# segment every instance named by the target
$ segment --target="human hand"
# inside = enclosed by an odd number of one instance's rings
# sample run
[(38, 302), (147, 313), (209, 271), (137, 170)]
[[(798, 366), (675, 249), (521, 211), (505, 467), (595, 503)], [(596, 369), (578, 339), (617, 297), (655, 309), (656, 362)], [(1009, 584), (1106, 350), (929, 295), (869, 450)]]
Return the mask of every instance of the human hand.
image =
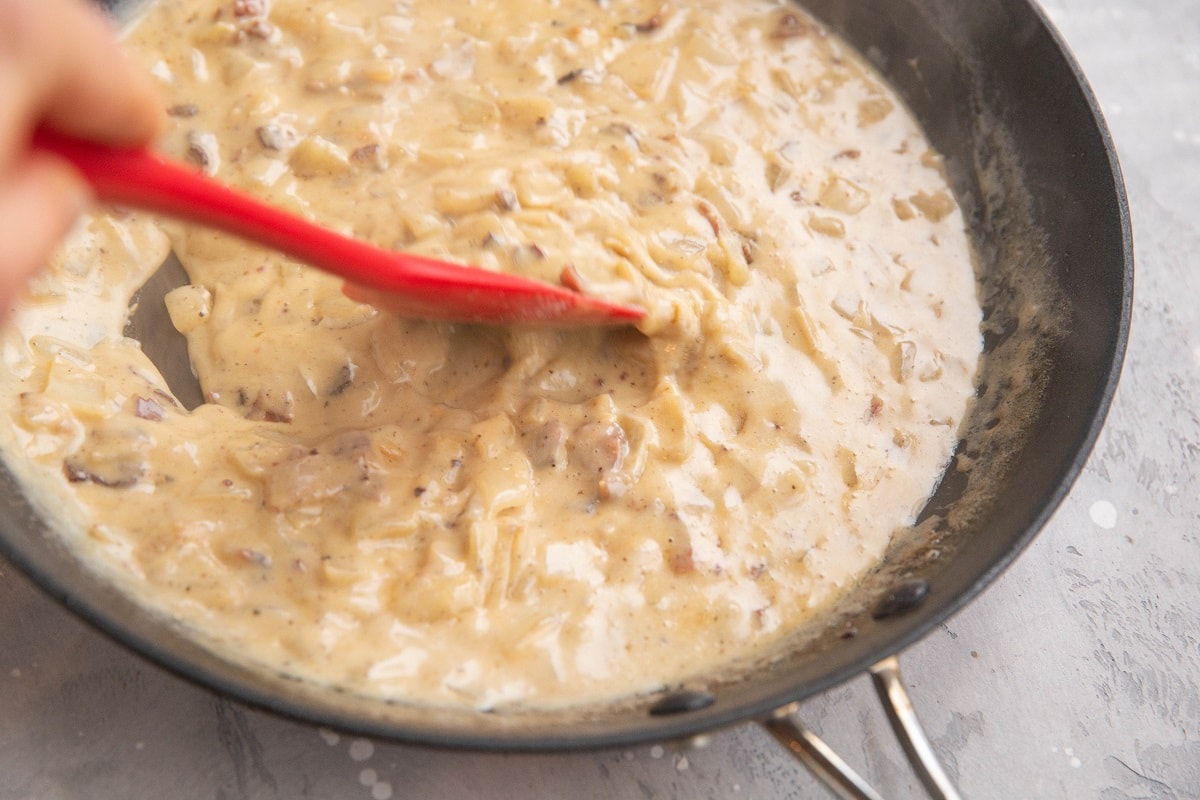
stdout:
[(91, 194), (79, 175), (60, 159), (29, 148), (30, 135), (37, 126), (44, 126), (80, 137), (129, 146), (148, 143), (161, 127), (161, 106), (150, 80), (126, 61), (102, 12), (80, 0), (0, 0), (0, 314), (4, 313), (89, 201)]

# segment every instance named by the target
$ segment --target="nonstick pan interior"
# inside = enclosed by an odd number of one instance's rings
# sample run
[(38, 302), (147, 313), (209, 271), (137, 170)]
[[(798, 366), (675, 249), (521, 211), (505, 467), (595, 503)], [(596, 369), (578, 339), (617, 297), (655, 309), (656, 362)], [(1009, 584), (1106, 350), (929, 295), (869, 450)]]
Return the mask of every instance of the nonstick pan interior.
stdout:
[[(986, 350), (977, 402), (958, 456), (917, 526), (899, 536), (887, 562), (862, 582), (825, 620), (797, 633), (771, 658), (737, 666), (723, 675), (699, 676), (677, 691), (615, 707), (518, 714), (425, 709), (364, 698), (260, 672), (220, 659), (83, 569), (31, 506), (11, 472), (0, 469), (0, 550), (63, 603), (131, 648), (207, 686), (263, 707), (347, 730), (425, 744), (479, 748), (551, 750), (614, 745), (684, 736), (739, 720), (764, 717), (771, 709), (831, 686), (919, 638), (982, 590), (1034, 536), (1064, 496), (1091, 450), (1114, 390), (1129, 323), (1133, 266), (1128, 213), (1113, 146), (1082, 76), (1039, 10), (1024, 0), (813, 0), (804, 5), (866, 54), (900, 91), (943, 154), (979, 250)], [(117, 16), (131, 14), (133, 5), (116, 3)]]

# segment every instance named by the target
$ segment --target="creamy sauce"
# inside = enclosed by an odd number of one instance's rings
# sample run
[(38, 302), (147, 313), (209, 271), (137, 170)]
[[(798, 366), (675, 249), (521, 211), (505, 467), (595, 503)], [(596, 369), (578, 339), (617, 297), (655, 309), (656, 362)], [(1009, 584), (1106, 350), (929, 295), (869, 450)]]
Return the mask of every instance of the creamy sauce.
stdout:
[[(970, 248), (937, 156), (893, 93), (853, 51), (793, 7), (770, 2), (445, 2), (262, 2), (157, 4), (128, 36), (129, 47), (159, 79), (174, 122), (161, 147), (254, 194), (366, 240), (556, 282), (566, 268), (583, 287), (649, 310), (639, 329), (547, 330), (459, 326), (403, 320), (346, 299), (337, 280), (231, 238), (119, 212), (87, 220), (31, 291), (5, 338), (8, 458), (79, 526), (69, 543), (137, 598), (185, 624), (230, 657), (383, 698), (487, 708), (597, 702), (658, 689), (763, 653), (836, 598), (881, 559), (893, 531), (912, 522), (949, 460), (973, 390), (980, 320)], [(135, 341), (121, 337), (126, 301), (171, 247), (193, 281), (167, 298), (209, 402), (191, 413), (178, 406)]]

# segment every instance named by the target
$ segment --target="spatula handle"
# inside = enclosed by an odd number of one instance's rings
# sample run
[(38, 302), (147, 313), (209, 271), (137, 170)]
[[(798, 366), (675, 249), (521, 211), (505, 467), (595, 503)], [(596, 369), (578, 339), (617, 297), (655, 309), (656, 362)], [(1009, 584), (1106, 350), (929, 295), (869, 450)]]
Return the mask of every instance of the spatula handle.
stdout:
[(453, 264), (413, 254), (380, 249), (322, 227), (233, 190), (197, 172), (144, 149), (117, 148), (79, 140), (44, 129), (35, 132), (34, 145), (66, 159), (84, 175), (102, 201), (131, 206), (212, 227), (270, 247), (303, 262), (346, 279), (349, 296), (400, 313), (425, 318), (478, 322), (619, 323), (640, 320), (645, 311), (601, 300), (571, 290), (512, 275)]

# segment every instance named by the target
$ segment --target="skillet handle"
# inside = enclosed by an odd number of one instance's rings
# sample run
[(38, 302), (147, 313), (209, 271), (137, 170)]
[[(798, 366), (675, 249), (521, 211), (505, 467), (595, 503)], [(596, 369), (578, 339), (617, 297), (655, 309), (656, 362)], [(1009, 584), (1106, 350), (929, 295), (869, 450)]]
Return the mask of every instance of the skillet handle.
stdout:
[[(911, 766), (933, 800), (961, 800), (959, 793), (943, 769), (916, 715), (913, 704), (904, 687), (897, 657), (891, 655), (869, 668), (874, 686), (894, 731), (909, 760)], [(798, 703), (779, 708), (771, 718), (762, 722), (763, 726), (841, 800), (884, 800), (881, 796), (831, 749), (799, 720), (795, 713)]]

